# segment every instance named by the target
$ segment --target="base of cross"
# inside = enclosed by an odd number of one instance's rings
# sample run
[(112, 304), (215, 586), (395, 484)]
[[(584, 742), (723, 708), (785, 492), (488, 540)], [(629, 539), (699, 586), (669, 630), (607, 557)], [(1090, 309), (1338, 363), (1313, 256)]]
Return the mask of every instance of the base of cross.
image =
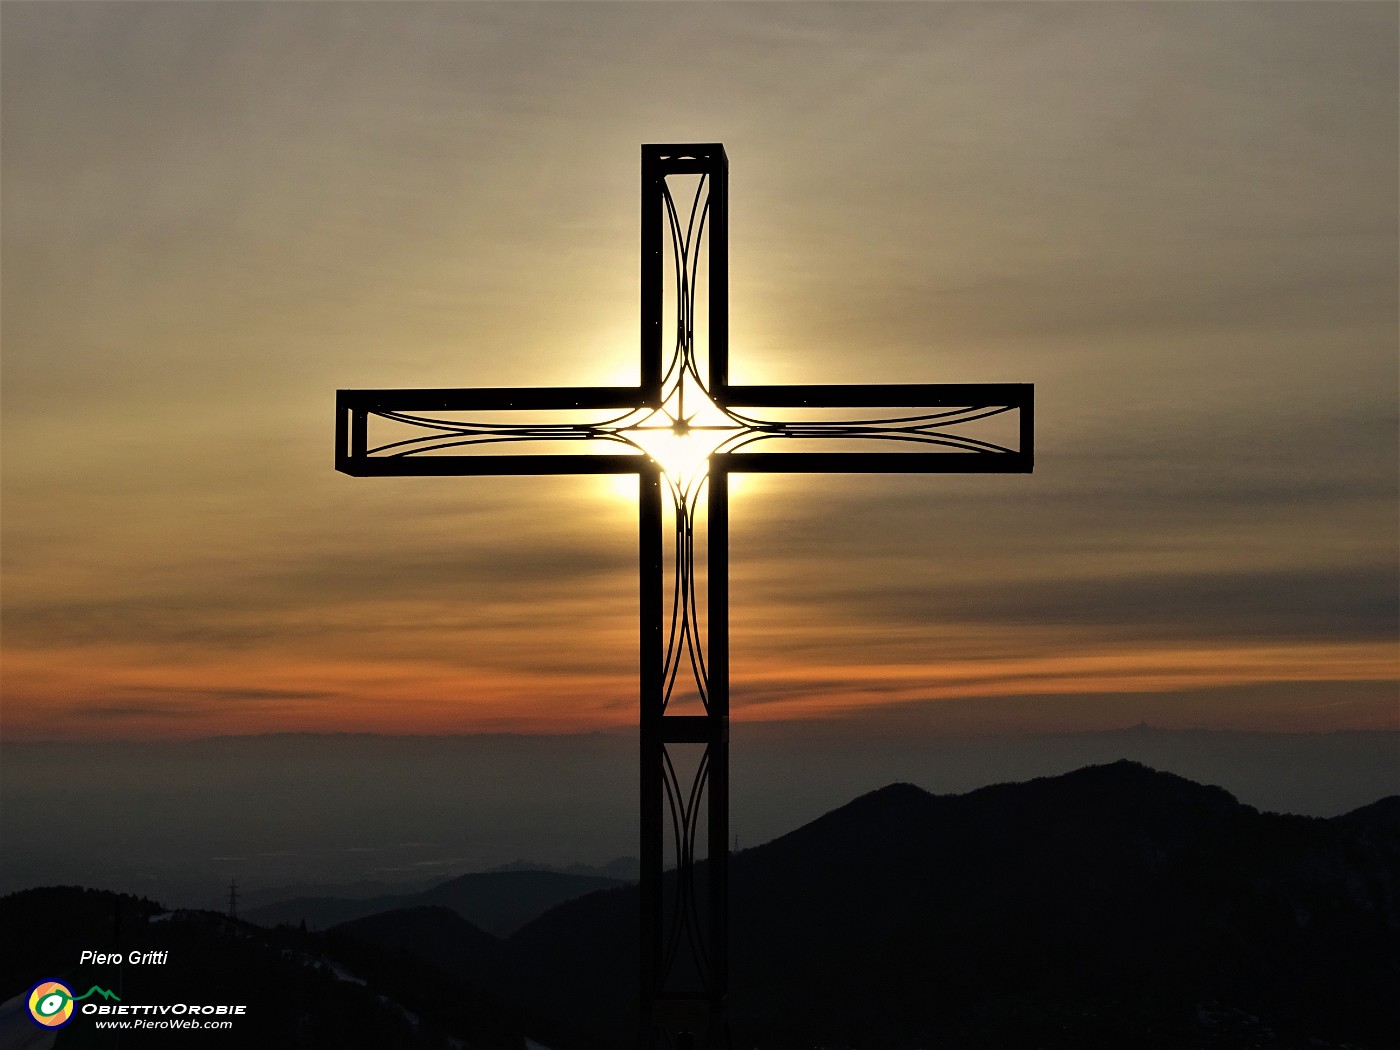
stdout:
[(649, 1050), (730, 1050), (732, 1040), (725, 1021), (723, 1000), (712, 1000), (707, 998), (675, 996), (653, 998), (649, 1004), (649, 1016), (644, 1014), (642, 1026), (640, 1045)]

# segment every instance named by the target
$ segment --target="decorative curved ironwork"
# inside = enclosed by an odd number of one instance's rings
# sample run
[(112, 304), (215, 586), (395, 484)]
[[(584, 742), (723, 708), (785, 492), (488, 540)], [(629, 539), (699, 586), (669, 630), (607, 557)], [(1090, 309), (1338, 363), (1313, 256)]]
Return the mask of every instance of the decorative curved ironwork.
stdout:
[(665, 684), (661, 700), (662, 712), (669, 705), (674, 692), (683, 653), (687, 658), (701, 705), (707, 712), (709, 708), (708, 692), (709, 678), (704, 655), (705, 648), (697, 602), (695, 547), (694, 533), (698, 499), (688, 498), (673, 486), (674, 549), (675, 553), (671, 609), (662, 676)]
[(705, 938), (699, 904), (700, 897), (694, 876), (696, 861), (696, 841), (700, 825), (701, 806), (708, 778), (710, 751), (707, 746), (699, 760), (688, 792), (683, 792), (670, 749), (663, 746), (664, 788), (668, 806), (676, 865), (671, 904), (663, 938), (664, 947), (657, 982), (659, 991), (666, 988), (681, 956), (682, 945), (687, 949), (687, 959), (698, 979), (702, 994), (709, 994), (711, 987), (711, 955)]
[[(655, 459), (666, 472), (668, 480), (690, 504), (698, 493), (699, 473), (676, 472), (647, 437), (654, 431), (706, 444), (702, 435), (720, 438), (696, 459), (737, 452), (765, 441), (788, 439), (862, 440), (909, 443), (976, 453), (1017, 455), (1016, 448), (963, 434), (944, 432), (946, 428), (1016, 412), (1020, 407), (978, 405), (949, 411), (875, 419), (787, 421), (751, 417), (721, 406), (715, 408), (731, 423), (690, 425), (685, 416), (671, 417), (663, 410), (636, 410), (600, 423), (528, 424), (499, 424), (410, 415), (402, 412), (383, 411), (370, 413), (374, 418), (429, 430), (430, 434), (388, 442), (368, 448), (368, 456), (401, 458), (442, 452), (455, 448), (533, 442), (605, 442)], [(697, 394), (708, 396), (697, 380)], [(659, 414), (669, 421), (663, 424), (654, 422)], [(675, 389), (684, 390), (686, 385), (678, 382)]]

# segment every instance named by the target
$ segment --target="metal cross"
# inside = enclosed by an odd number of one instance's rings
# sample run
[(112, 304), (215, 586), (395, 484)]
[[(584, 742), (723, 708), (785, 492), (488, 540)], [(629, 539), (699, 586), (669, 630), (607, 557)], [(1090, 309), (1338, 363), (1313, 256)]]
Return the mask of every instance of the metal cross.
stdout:
[[(727, 159), (720, 143), (642, 146), (640, 385), (636, 387), (344, 390), (337, 392), (335, 469), (356, 476), (452, 476), (518, 474), (634, 474), (638, 476), (640, 600), (641, 916), (640, 1048), (726, 1047), (729, 671), (727, 530), (731, 473), (1024, 473), (1033, 470), (1033, 388), (1030, 384), (733, 386), (728, 382)], [(702, 502), (708, 511), (707, 626), (697, 588), (696, 525)], [(669, 573), (663, 539), (668, 504), (674, 543)], [(697, 353), (697, 321), (708, 353)], [(703, 814), (706, 849), (696, 849)]]

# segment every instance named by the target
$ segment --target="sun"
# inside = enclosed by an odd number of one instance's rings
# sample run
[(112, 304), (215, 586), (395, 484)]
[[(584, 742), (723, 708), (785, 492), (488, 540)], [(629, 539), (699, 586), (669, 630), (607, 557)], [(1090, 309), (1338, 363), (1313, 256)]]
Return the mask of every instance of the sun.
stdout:
[(688, 498), (692, 496), (707, 473), (710, 456), (729, 439), (745, 429), (723, 412), (698, 383), (686, 398), (686, 385), (683, 380), (661, 406), (627, 431), (628, 437), (660, 466), (670, 485), (680, 494)]

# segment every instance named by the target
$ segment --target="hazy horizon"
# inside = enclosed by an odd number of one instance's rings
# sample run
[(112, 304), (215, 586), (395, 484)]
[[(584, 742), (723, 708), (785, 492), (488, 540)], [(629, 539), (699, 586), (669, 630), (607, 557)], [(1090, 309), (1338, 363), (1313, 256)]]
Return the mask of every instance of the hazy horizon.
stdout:
[[(168, 905), (221, 906), (231, 877), (253, 901), (280, 887), (379, 881), (407, 888), (520, 860), (557, 865), (598, 864), (637, 853), (636, 740), (621, 730), (559, 736), (511, 734), (441, 737), (362, 734), (278, 734), (173, 742), (73, 742), (0, 744), (6, 850), (0, 862), (0, 893), (46, 884), (69, 883), (141, 893)], [(1090, 733), (949, 736), (936, 744), (897, 742), (855, 756), (830, 727), (735, 726), (731, 820), (741, 848), (759, 845), (869, 791), (903, 780), (937, 793), (961, 793), (991, 783), (1032, 779), (1125, 758), (1223, 788), (1254, 808), (1329, 818), (1400, 791), (1400, 733), (1388, 731), (1282, 734), (1134, 727)]]

